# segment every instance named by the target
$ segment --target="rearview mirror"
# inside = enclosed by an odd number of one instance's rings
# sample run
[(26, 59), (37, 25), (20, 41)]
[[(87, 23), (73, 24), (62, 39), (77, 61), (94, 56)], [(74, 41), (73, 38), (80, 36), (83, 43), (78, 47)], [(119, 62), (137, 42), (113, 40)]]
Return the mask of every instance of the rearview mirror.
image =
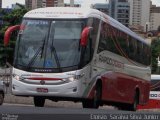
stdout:
[(92, 29), (92, 27), (85, 27), (82, 32), (81, 37), (80, 45), (82, 46), (86, 46), (87, 44), (88, 37), (89, 35), (90, 29)]
[(16, 26), (12, 26), (7, 29), (4, 36), (4, 46), (7, 46), (9, 43), (11, 35), (13, 31), (18, 30), (20, 29), (20, 25), (14, 25)]

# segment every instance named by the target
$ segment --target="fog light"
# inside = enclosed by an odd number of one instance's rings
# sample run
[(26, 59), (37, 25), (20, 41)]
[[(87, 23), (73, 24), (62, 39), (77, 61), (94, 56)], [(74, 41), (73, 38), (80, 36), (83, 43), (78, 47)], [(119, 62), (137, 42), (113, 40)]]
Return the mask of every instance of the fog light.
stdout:
[(18, 80), (21, 78), (19, 76), (15, 76), (15, 79)]

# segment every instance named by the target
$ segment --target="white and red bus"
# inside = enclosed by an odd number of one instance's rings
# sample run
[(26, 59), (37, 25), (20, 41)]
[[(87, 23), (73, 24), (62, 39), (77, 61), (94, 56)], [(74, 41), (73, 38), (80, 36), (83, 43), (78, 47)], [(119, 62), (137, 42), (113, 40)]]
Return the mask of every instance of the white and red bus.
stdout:
[(146, 104), (149, 98), (150, 76), (151, 72), (150, 63), (150, 45), (146, 43), (147, 42), (129, 29), (107, 15), (97, 10), (88, 8), (72, 8), (55, 7), (51, 8), (41, 8), (30, 11), (24, 15), (21, 25), (12, 26), (5, 32), (4, 42), (7, 47), (11, 33), (15, 30), (19, 29), (19, 33), (16, 44), (13, 67), (12, 88), (12, 94), (20, 96), (30, 96), (34, 97), (34, 102), (35, 106), (44, 106), (45, 99), (49, 99), (55, 101), (63, 100), (72, 101), (81, 101), (84, 108), (97, 108), (101, 105), (106, 104), (117, 105), (120, 109), (136, 110), (137, 104)]

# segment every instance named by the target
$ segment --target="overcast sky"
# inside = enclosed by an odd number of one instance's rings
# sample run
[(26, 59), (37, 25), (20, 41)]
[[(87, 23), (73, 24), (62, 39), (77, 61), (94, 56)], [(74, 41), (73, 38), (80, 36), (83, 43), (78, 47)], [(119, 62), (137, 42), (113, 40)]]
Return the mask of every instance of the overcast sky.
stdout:
[[(2, 0), (2, 6), (3, 8), (10, 7), (11, 7), (11, 4), (13, 4), (17, 2), (20, 3), (24, 4), (25, 2), (25, 0)], [(103, 3), (107, 1), (105, 0), (75, 0), (75, 3), (83, 3), (83, 1), (87, 2), (85, 1), (90, 1), (98, 3)], [(158, 5), (156, 6), (160, 6), (160, 0), (152, 0), (153, 4)], [(65, 2), (69, 2), (71, 0), (64, 0)]]

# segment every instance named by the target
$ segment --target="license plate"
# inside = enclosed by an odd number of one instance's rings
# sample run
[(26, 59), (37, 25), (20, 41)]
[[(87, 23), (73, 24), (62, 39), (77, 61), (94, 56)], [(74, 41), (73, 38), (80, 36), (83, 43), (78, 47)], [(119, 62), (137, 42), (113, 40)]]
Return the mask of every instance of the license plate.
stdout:
[(42, 93), (48, 93), (48, 88), (37, 88), (37, 92)]

